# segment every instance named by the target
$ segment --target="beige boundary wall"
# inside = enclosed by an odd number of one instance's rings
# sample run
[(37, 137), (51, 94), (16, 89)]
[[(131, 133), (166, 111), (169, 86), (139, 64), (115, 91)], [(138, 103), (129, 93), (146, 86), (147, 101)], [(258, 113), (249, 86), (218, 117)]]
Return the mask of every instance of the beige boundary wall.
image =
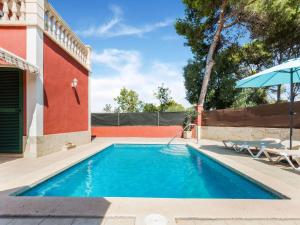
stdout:
[[(277, 138), (282, 140), (286, 140), (289, 139), (289, 129), (285, 128), (272, 128), (250, 127), (226, 127), (206, 126), (202, 126), (200, 129), (200, 138), (203, 139), (215, 140), (219, 141), (226, 140), (257, 140), (265, 138)], [(296, 140), (300, 141), (300, 129), (294, 129), (293, 139)]]
[(60, 151), (64, 150), (64, 146), (68, 143), (72, 143), (74, 145), (78, 146), (90, 143), (91, 141), (91, 133), (88, 131), (83, 131), (81, 132), (64, 133), (60, 134), (46, 135), (30, 139), (32, 140), (27, 139), (26, 147), (25, 148), (24, 157), (39, 157), (43, 156)]

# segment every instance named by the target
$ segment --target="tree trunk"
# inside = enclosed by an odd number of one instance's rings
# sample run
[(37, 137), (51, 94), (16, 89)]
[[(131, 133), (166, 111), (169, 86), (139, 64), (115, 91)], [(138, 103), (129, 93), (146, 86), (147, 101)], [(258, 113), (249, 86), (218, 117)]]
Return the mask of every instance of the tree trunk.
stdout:
[(277, 88), (277, 103), (280, 103), (281, 99), (281, 85), (278, 85)]
[(207, 56), (205, 72), (203, 81), (200, 95), (198, 103), (199, 106), (203, 107), (204, 105), (205, 99), (207, 92), (209, 82), (213, 66), (214, 66), (214, 55), (221, 36), (221, 33), (223, 29), (225, 21), (225, 9), (227, 5), (228, 1), (229, 0), (223, 0), (221, 8), (220, 17), (219, 17), (217, 30), (214, 36), (213, 41), (209, 49), (208, 56)]

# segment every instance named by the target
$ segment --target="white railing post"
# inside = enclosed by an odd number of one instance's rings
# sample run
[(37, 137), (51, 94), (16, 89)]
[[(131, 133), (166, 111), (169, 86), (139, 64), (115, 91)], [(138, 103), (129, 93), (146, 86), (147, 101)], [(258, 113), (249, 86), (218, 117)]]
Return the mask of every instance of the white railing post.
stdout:
[(68, 33), (66, 29), (64, 33), (65, 34), (64, 37), (64, 45), (66, 49), (67, 47), (68, 43), (67, 45), (68, 41)]
[(21, 0), (20, 11), (20, 15), (19, 20), (24, 21), (25, 21), (26, 17), (25, 16), (26, 11), (25, 4), (24, 0)]
[(0, 10), (3, 14), (2, 18), (1, 16), (0, 19), (0, 25), (8, 25), (6, 26), (15, 25), (25, 25), (26, 11), (26, 5), (25, 0), (0, 0), (0, 3), (2, 3), (2, 9)]
[(8, 0), (3, 0), (3, 15), (4, 13), (3, 17), (3, 21), (9, 21), (9, 11)]
[(63, 46), (64, 42), (64, 30), (62, 25), (60, 25), (60, 32), (59, 41)]
[(48, 31), (49, 29), (48, 23), (49, 17), (49, 13), (47, 10), (44, 15), (44, 27), (45, 31)]
[(11, 10), (12, 14), (11, 18), (9, 18), (13, 21), (17, 21), (17, 14), (18, 12), (16, 0), (11, 0), (12, 2)]
[(56, 25), (56, 32), (55, 36), (58, 41), (60, 42), (60, 24), (57, 20)]
[(52, 26), (51, 21), (52, 17), (50, 13), (48, 13), (47, 26), (48, 29), (47, 30), (51, 35), (52, 30)]
[(91, 47), (87, 45), (86, 48), (87, 49), (86, 62), (88, 68), (91, 69), (91, 55), (92, 51)]
[[(81, 64), (89, 70), (88, 60), (87, 59), (88, 49), (71, 29), (64, 21), (51, 5), (45, 0), (44, 17), (44, 31), (52, 40), (56, 42), (67, 52), (72, 56)], [(20, 9), (20, 15), (22, 14), (23, 10)], [(26, 0), (14, 0), (17, 1), (28, 1)], [(6, 1), (8, 0), (3, 0)], [(32, 1), (34, 0), (29, 0)], [(22, 17), (24, 16), (19, 16)]]

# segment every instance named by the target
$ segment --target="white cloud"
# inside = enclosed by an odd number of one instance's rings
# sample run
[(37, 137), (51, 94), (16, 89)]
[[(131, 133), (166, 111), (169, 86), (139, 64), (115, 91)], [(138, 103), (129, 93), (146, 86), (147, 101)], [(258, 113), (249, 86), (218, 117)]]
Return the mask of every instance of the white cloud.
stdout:
[(118, 6), (114, 5), (110, 7), (110, 8), (113, 14), (113, 17), (107, 22), (96, 26), (96, 25), (91, 26), (86, 29), (77, 31), (78, 34), (84, 37), (96, 37), (109, 38), (123, 36), (141, 36), (146, 33), (152, 32), (152, 31), (172, 25), (174, 22), (174, 20), (168, 19), (155, 23), (151, 24), (147, 24), (143, 26), (139, 27), (131, 25), (125, 24), (123, 21), (123, 13), (122, 9)]
[(97, 74), (92, 76), (92, 112), (100, 112), (106, 104), (110, 104), (115, 105), (113, 100), (119, 93), (121, 88), (124, 87), (135, 90), (139, 95), (140, 99), (145, 102), (152, 102), (157, 103), (153, 96), (154, 91), (157, 87), (159, 85), (163, 83), (171, 89), (172, 97), (178, 102), (186, 106), (190, 105), (185, 99), (185, 92), (182, 75), (181, 66), (160, 62), (155, 62), (151, 63), (150, 68), (145, 71), (143, 69), (144, 64), (140, 53), (136, 51), (113, 49), (106, 49), (102, 52), (98, 53), (94, 53), (92, 58), (94, 63), (98, 64), (111, 70), (111, 74)]
[(97, 64), (101, 64), (103, 65), (119, 72), (127, 71), (132, 72), (137, 72), (135, 71), (140, 65), (140, 53), (136, 51), (127, 51), (115, 49), (106, 49), (101, 53), (100, 54), (94, 53), (92, 55), (92, 61)]

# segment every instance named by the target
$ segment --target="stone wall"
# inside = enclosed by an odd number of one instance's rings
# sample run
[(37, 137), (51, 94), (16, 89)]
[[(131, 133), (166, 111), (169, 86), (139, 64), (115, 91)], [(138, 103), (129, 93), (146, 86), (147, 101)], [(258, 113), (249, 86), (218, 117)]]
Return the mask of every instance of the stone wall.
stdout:
[(88, 131), (84, 131), (82, 132), (77, 132), (58, 134), (46, 135), (34, 138), (28, 138), (27, 141), (24, 154), (25, 157), (39, 157), (64, 150), (64, 146), (68, 143), (71, 143), (77, 146), (87, 144), (91, 142), (91, 133)]
[[(288, 140), (289, 138), (289, 129), (285, 128), (272, 128), (250, 127), (226, 127), (206, 126), (202, 126), (200, 129), (200, 138), (203, 139), (207, 139), (220, 141), (225, 140), (257, 140), (265, 138), (277, 138), (283, 140)], [(293, 138), (295, 140), (300, 141), (300, 129), (294, 129), (294, 133)]]

